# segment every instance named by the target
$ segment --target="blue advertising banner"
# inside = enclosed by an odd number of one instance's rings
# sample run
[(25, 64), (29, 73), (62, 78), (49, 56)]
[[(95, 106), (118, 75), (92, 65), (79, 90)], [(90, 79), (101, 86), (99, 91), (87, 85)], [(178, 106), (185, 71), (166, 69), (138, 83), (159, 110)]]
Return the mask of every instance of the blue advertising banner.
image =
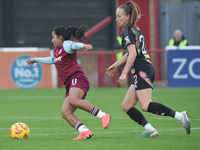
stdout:
[(189, 50), (168, 50), (167, 53), (167, 57), (168, 75), (168, 86), (171, 87), (200, 87), (200, 50), (191, 50), (187, 49)]

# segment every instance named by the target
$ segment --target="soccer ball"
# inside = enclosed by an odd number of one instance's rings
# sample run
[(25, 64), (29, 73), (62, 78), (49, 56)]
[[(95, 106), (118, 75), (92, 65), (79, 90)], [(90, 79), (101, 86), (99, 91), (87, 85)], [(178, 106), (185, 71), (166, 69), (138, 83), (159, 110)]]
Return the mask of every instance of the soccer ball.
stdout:
[(28, 126), (24, 123), (20, 122), (13, 124), (10, 130), (10, 132), (11, 138), (16, 139), (27, 139), (30, 133)]

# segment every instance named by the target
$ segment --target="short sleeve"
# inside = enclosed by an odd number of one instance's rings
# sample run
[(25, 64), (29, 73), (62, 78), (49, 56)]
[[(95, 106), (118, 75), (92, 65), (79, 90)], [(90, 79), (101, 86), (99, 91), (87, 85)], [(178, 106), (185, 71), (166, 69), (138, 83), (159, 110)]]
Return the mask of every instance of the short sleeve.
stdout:
[(135, 36), (132, 31), (129, 31), (127, 36), (124, 38), (127, 46), (131, 44), (136, 44), (135, 37)]
[(72, 50), (72, 46), (74, 42), (70, 41), (64, 41), (63, 43), (63, 47), (66, 52), (70, 54), (73, 54), (75, 51)]
[(132, 31), (131, 29), (126, 26), (123, 32), (123, 38), (125, 42), (126, 46), (126, 47), (131, 44), (136, 44), (135, 37), (135, 36)]

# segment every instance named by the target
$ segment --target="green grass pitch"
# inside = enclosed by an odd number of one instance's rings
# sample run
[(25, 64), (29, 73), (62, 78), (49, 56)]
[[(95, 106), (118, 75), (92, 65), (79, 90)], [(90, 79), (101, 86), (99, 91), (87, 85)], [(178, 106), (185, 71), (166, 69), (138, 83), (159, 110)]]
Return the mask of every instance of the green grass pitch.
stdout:
[[(190, 112), (191, 130), (191, 134), (187, 135), (181, 124), (176, 120), (170, 117), (165, 117), (152, 114), (146, 112), (142, 112), (149, 122), (156, 128), (159, 133), (158, 138), (136, 138), (144, 132), (144, 128), (132, 121), (121, 109), (121, 104), (128, 88), (91, 88), (86, 98), (101, 110), (111, 114), (111, 123), (108, 129), (104, 130), (100, 120), (88, 113), (78, 109), (75, 113), (79, 118), (94, 134), (93, 139), (74, 141), (73, 138), (77, 137), (79, 133), (68, 124), (61, 116), (61, 111), (65, 90), (63, 89), (36, 89), (0, 90), (0, 150), (72, 150), (77, 150), (81, 149), (88, 150), (165, 150), (189, 150), (187, 149), (194, 150), (200, 149), (200, 88), (154, 88), (152, 96), (154, 102), (159, 102), (175, 110), (180, 111), (186, 110)], [(10, 127), (17, 122), (25, 122), (29, 127), (30, 131), (30, 135), (28, 139), (19, 140), (15, 139), (11, 139), (9, 132), (10, 132)], [(139, 104), (135, 106), (141, 111)]]

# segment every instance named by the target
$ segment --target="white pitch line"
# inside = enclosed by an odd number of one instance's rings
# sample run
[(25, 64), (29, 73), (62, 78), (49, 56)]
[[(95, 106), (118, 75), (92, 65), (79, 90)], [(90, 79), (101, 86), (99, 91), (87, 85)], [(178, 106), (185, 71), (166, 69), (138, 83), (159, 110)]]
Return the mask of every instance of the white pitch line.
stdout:
[[(45, 136), (60, 135), (70, 135), (68, 134), (72, 135), (72, 134), (74, 135), (79, 133), (77, 132), (71, 132), (69, 133), (53, 133), (39, 134), (35, 134), (34, 133), (32, 134), (31, 132), (30, 136)], [(106, 134), (115, 133), (125, 133), (125, 131), (123, 130), (118, 130), (120, 128), (114, 128), (116, 129), (119, 131), (114, 130), (116, 131), (110, 130), (105, 130), (107, 131), (100, 129), (103, 131), (99, 132), (93, 132), (94, 134), (98, 134), (102, 133)], [(166, 129), (168, 130), (164, 129), (159, 129), (158, 132), (174, 131), (174, 130), (178, 131), (176, 130), (184, 130), (184, 128), (174, 128), (170, 129)], [(136, 133), (141, 132), (143, 131), (141, 130), (138, 129), (138, 128), (135, 130), (133, 130), (134, 128), (132, 130), (132, 132), (128, 127), (129, 131), (128, 132)], [(191, 128), (191, 130), (200, 130), (200, 127), (194, 127), (196, 128)], [(0, 135), (0, 137), (7, 137), (11, 135), (8, 134), (6, 135)], [(122, 129), (121, 127), (120, 129)]]
[[(62, 117), (30, 117), (26, 116), (22, 117), (16, 116), (9, 117), (3, 116), (1, 117), (0, 115), (0, 119), (62, 119)], [(147, 119), (158, 120), (174, 120), (174, 118), (162, 117), (163, 118), (155, 117), (147, 117)], [(113, 117), (112, 115), (112, 119), (117, 119), (115, 120), (120, 119), (131, 119), (128, 117)], [(97, 118), (93, 116), (91, 117), (81, 117), (81, 119), (95, 119)], [(200, 119), (198, 118), (194, 119), (190, 118), (190, 122), (191, 120), (194, 121), (200, 121)]]
[[(33, 100), (42, 99), (46, 100), (47, 98), (47, 100), (50, 99), (60, 100), (64, 100), (64, 95), (62, 96), (1, 96), (0, 99), (6, 99), (4, 100), (11, 99), (10, 101), (14, 99), (17, 100), (15, 99), (19, 100), (17, 99), (21, 100), (25, 100), (23, 99), (29, 100), (29, 99)], [(109, 99), (114, 97), (113, 96), (109, 97), (101, 97), (102, 100), (107, 99)], [(94, 97), (90, 97), (90, 99), (98, 99), (96, 97), (92, 98)], [(118, 98), (117, 96), (115, 97), (114, 98)]]
[[(139, 130), (142, 128), (128, 127), (112, 127), (109, 129), (114, 130)], [(64, 131), (68, 130), (64, 127), (62, 128), (32, 128), (29, 130), (66, 130)], [(178, 130), (176, 129), (180, 130), (184, 130), (184, 128), (180, 127), (178, 128), (167, 128), (167, 130)], [(192, 130), (200, 130), (200, 127), (194, 127), (192, 128), (190, 129)], [(10, 130), (10, 128), (0, 128), (0, 130)], [(98, 130), (102, 130), (102, 128), (94, 128), (92, 129)], [(164, 130), (165, 129), (161, 129), (157, 131), (166, 131), (166, 129)], [(109, 131), (110, 130), (106, 130), (105, 132)], [(68, 129), (71, 130), (71, 129), (72, 128)]]
[(10, 117), (0, 117), (0, 119), (60, 119), (63, 117), (23, 117), (14, 116)]
[(19, 100), (17, 99), (21, 100), (25, 100), (23, 99), (29, 100), (33, 100), (42, 99), (47, 100), (51, 99), (60, 100), (64, 100), (64, 96), (4, 96), (0, 97), (2, 99), (6, 99), (4, 100), (11, 99), (10, 101), (14, 99), (17, 100), (15, 99)]

